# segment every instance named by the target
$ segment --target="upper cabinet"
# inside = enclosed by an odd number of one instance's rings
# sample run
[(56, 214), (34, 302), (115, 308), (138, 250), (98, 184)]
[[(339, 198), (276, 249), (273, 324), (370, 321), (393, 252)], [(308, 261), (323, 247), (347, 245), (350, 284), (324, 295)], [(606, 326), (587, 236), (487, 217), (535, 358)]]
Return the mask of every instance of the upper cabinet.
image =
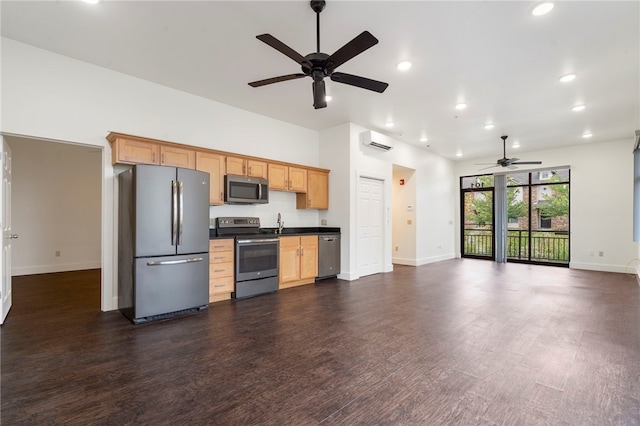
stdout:
[(224, 202), (224, 188), (225, 162), (225, 157), (222, 155), (198, 151), (196, 154), (196, 170), (206, 172), (210, 174), (210, 205), (222, 205)]
[(160, 164), (160, 144), (146, 141), (121, 137), (110, 134), (114, 138), (106, 138), (112, 143), (112, 164), (120, 163), (129, 164)]
[(195, 169), (196, 165), (196, 152), (191, 149), (187, 149), (170, 146), (160, 145), (160, 163), (161, 165), (185, 168), (191, 169)]
[(148, 139), (130, 136), (111, 133), (107, 138), (112, 143), (112, 163), (133, 164), (147, 164), (162, 165), (195, 169), (195, 150), (168, 144), (164, 144)]
[(307, 192), (307, 169), (283, 165), (282, 164), (268, 163), (269, 188), (273, 190), (277, 190), (299, 192)]
[(228, 174), (246, 176), (267, 179), (268, 175), (267, 166), (267, 162), (235, 156), (227, 156), (226, 161), (226, 173)]
[(328, 180), (329, 170), (273, 161), (226, 152), (201, 148), (113, 132), (106, 136), (112, 147), (112, 164), (145, 164), (162, 165), (194, 169), (210, 173), (210, 205), (224, 205), (224, 176), (228, 174), (268, 179), (271, 190), (296, 192), (296, 208), (301, 209), (328, 209)]
[(329, 205), (328, 187), (329, 171), (310, 169), (307, 172), (307, 189), (306, 193), (297, 193), (296, 206), (299, 209), (304, 209), (308, 208), (315, 209), (328, 209)]

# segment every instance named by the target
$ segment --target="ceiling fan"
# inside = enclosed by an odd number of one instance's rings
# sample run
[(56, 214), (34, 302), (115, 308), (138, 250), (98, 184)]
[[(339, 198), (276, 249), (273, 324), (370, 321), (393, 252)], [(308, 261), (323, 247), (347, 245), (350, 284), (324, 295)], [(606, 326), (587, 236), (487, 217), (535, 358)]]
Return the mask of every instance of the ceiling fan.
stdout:
[(540, 161), (519, 161), (519, 158), (506, 158), (506, 140), (508, 136), (504, 134), (501, 138), (503, 142), (503, 158), (497, 160), (496, 163), (479, 163), (475, 165), (486, 165), (490, 164), (490, 166), (480, 170), (483, 170), (494, 167), (506, 167), (510, 169), (517, 169), (516, 165), (538, 165), (543, 163)]
[(378, 43), (377, 39), (368, 31), (364, 31), (331, 55), (320, 52), (320, 13), (325, 7), (327, 1), (310, 1), (310, 6), (316, 14), (317, 28), (317, 52), (303, 56), (271, 35), (263, 34), (256, 36), (256, 38), (279, 51), (301, 65), (302, 73), (290, 74), (247, 83), (254, 88), (266, 85), (310, 76), (313, 80), (312, 86), (313, 96), (313, 105), (315, 109), (327, 107), (324, 77), (328, 77), (333, 81), (366, 89), (381, 93), (388, 87), (388, 83), (378, 81), (354, 75), (333, 71), (339, 66)]

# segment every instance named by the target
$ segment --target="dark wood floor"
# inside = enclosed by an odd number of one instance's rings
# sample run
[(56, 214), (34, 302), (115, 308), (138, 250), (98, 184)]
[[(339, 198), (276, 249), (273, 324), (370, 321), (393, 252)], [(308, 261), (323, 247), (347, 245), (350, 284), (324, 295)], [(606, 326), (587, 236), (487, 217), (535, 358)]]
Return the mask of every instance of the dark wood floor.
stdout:
[(242, 301), (220, 302), (200, 314), (133, 327), (119, 312), (99, 313), (99, 270), (14, 278), (14, 306), (1, 330), (1, 421), (7, 425), (45, 424), (228, 425), (398, 424), (403, 425), (454, 424), (640, 425), (640, 288), (634, 276), (517, 264), (502, 265), (480, 260), (458, 259), (415, 268), (397, 266), (395, 272), (368, 277), (352, 282), (333, 280)]

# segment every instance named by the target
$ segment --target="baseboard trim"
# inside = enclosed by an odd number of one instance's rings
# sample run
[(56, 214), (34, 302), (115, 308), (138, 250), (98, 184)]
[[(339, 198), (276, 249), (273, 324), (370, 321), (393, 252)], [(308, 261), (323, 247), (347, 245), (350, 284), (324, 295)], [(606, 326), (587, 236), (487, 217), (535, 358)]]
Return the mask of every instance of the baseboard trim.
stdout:
[(619, 265), (603, 264), (599, 264), (579, 262), (570, 262), (569, 267), (573, 269), (589, 270), (596, 271), (606, 272), (625, 273), (630, 273), (629, 269), (624, 266)]
[(89, 262), (70, 264), (48, 265), (43, 265), (23, 267), (13, 267), (11, 271), (13, 276), (17, 276), (38, 274), (62, 272), (74, 271), (78, 270), (97, 269), (101, 268), (101, 261), (95, 261), (93, 262)]
[(455, 255), (451, 253), (450, 254), (446, 254), (419, 259), (417, 261), (417, 266), (419, 266), (427, 264), (434, 263), (446, 260), (454, 259)]

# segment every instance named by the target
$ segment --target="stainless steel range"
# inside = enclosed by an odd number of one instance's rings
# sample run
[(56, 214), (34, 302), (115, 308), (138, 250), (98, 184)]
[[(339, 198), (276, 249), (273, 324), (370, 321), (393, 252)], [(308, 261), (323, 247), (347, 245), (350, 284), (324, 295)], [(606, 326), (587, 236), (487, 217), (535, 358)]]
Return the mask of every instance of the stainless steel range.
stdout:
[(218, 217), (216, 221), (216, 235), (221, 236), (235, 236), (235, 290), (231, 297), (239, 299), (277, 291), (279, 284), (278, 274), (279, 260), (279, 238), (271, 236), (260, 235), (260, 219), (253, 217)]

